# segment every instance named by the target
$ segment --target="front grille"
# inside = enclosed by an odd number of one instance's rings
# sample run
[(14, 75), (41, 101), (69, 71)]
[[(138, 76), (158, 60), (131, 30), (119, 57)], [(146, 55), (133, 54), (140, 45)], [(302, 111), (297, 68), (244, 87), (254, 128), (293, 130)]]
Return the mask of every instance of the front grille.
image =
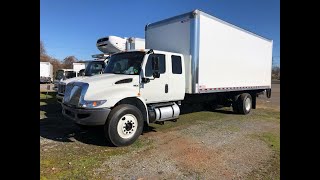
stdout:
[(66, 84), (60, 84), (59, 82), (58, 87), (58, 93), (60, 94), (64, 94), (65, 92)]
[[(73, 94), (70, 94), (71, 98), (70, 96), (69, 104), (74, 105), (78, 105), (80, 100), (81, 92), (81, 87), (77, 86), (74, 86), (74, 87), (73, 90), (71, 90), (75, 92), (70, 92)], [(78, 89), (74, 90), (76, 88)]]
[(63, 102), (69, 104), (69, 105), (73, 105), (77, 106), (78, 105), (80, 100), (81, 94), (82, 89), (81, 86), (74, 85), (72, 84), (68, 84), (65, 89), (66, 89), (65, 91), (64, 98)]
[(63, 98), (63, 104), (67, 105), (68, 106), (73, 106), (78, 107), (80, 102), (81, 103), (82, 103), (85, 93), (86, 93), (89, 86), (89, 84), (80, 82), (70, 82), (72, 83), (68, 83), (65, 87), (65, 90)]

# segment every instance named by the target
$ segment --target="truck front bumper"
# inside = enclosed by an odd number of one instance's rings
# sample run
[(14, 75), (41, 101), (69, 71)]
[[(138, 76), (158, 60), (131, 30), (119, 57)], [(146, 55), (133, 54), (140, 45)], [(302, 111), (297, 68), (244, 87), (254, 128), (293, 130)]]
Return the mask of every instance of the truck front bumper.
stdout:
[(63, 116), (74, 121), (75, 123), (83, 125), (104, 125), (109, 114), (111, 110), (112, 109), (107, 108), (95, 109), (82, 109), (78, 108), (70, 107), (62, 103), (62, 112)]

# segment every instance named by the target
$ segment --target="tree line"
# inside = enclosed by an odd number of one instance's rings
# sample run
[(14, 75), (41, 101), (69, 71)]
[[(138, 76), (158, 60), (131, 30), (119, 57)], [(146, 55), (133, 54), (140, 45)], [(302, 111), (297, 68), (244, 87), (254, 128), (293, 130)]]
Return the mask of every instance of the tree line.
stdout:
[(53, 68), (54, 76), (55, 74), (55, 72), (60, 69), (72, 69), (73, 67), (73, 63), (76, 62), (84, 62), (80, 60), (79, 60), (74, 56), (68, 56), (61, 61), (55, 58), (48, 55), (44, 44), (42, 40), (40, 40), (40, 62), (50, 62), (52, 64)]

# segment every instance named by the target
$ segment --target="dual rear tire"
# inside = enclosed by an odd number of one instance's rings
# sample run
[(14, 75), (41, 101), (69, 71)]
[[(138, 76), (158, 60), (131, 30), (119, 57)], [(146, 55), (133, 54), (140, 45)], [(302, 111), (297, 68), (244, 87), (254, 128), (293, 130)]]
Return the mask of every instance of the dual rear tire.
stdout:
[(252, 108), (252, 98), (250, 94), (248, 93), (245, 93), (235, 96), (234, 100), (232, 104), (232, 106), (234, 113), (239, 114), (246, 114), (250, 113), (250, 112)]

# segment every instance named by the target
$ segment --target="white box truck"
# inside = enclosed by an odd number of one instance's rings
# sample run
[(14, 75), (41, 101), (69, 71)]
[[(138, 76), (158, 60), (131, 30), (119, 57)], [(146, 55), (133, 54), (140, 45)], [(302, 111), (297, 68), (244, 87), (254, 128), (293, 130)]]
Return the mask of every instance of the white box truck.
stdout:
[(53, 67), (51, 63), (49, 62), (40, 62), (40, 83), (51, 83), (53, 80)]
[(195, 11), (150, 24), (145, 27), (146, 50), (134, 50), (116, 53), (111, 56), (103, 74), (95, 76), (75, 82), (69, 83), (66, 87), (65, 95), (63, 99), (62, 108), (63, 115), (81, 125), (104, 125), (105, 136), (107, 140), (116, 146), (123, 146), (131, 144), (137, 139), (142, 132), (145, 123), (163, 122), (167, 120), (173, 120), (178, 118), (180, 113), (180, 107), (189, 103), (205, 103), (211, 105), (220, 105), (231, 107), (236, 114), (248, 114), (251, 110), (256, 108), (256, 94), (267, 90), (267, 97), (271, 96), (271, 83), (272, 41), (216, 18), (199, 10)]
[(73, 69), (77, 74), (77, 78), (79, 75), (80, 70), (85, 69), (85, 63), (73, 63)]

